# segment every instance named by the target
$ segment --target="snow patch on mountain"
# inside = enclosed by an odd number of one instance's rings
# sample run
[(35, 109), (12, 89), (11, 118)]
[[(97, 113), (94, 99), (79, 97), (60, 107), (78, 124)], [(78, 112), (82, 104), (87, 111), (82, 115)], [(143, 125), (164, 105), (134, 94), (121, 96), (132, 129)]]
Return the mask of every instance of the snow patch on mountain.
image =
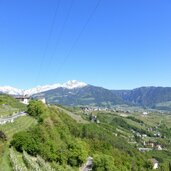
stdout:
[(20, 95), (24, 93), (24, 91), (10, 86), (1, 86), (0, 88), (0, 92), (6, 94), (16, 95)]
[(40, 86), (30, 89), (26, 90), (21, 90), (13, 87), (7, 86), (0, 87), (0, 92), (7, 94), (16, 95), (31, 95), (43, 92), (54, 89), (59, 88), (73, 89), (77, 88), (81, 88), (87, 86), (87, 84), (83, 82), (75, 81), (77, 80), (73, 80), (62, 84), (57, 83), (57, 84), (50, 85)]
[(73, 81), (69, 81), (66, 83), (62, 84), (62, 87), (65, 88), (69, 89), (80, 88), (87, 86), (87, 84), (83, 82), (75, 81), (77, 80), (71, 80)]

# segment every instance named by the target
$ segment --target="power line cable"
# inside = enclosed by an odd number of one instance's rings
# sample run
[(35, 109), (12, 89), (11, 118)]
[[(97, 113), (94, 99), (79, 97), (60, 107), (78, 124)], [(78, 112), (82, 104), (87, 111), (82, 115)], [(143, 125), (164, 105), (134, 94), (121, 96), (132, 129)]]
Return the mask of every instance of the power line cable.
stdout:
[(99, 7), (102, 0), (98, 0), (95, 6), (89, 16), (82, 28), (75, 40), (68, 52), (65, 56), (63, 61), (61, 65), (58, 70), (57, 74), (56, 75), (58, 74), (59, 75), (63, 67), (69, 58), (71, 53), (78, 42), (81, 36), (86, 28), (93, 17), (98, 8)]
[(55, 54), (55, 53), (57, 50), (61, 41), (65, 28), (68, 20), (71, 13), (72, 8), (74, 3), (74, 0), (71, 0), (71, 2), (69, 6), (68, 11), (66, 15), (65, 19), (61, 28), (59, 32), (59, 37), (58, 35), (56, 46), (55, 44), (55, 49), (52, 55), (50, 56), (48, 66), (47, 64), (48, 67), (46, 71), (48, 74), (49, 70), (49, 69), (53, 61)]
[(46, 56), (49, 46), (53, 31), (55, 24), (56, 19), (59, 9), (61, 0), (58, 0), (57, 3), (53, 17), (52, 22), (50, 28), (49, 34), (48, 35), (48, 39), (47, 39), (45, 47), (43, 53), (40, 64), (37, 75), (35, 82), (36, 83), (37, 83), (41, 73), (45, 59), (46, 59)]

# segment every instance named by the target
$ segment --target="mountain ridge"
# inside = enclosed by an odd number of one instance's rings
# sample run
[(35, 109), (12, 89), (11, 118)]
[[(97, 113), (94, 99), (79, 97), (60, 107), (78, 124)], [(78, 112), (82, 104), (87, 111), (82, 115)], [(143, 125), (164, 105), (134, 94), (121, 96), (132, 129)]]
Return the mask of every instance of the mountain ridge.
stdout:
[(63, 88), (71, 89), (85, 87), (83, 86), (87, 86), (87, 84), (86, 83), (75, 80), (70, 80), (72, 81), (69, 81), (65, 83), (60, 84), (60, 83), (53, 84), (49, 85), (38, 86), (30, 89), (25, 90), (14, 88), (16, 87), (6, 86), (1, 86), (0, 88), (0, 92), (2, 93), (14, 95), (31, 95), (39, 93), (50, 90), (62, 87)]
[(62, 84), (56, 83), (58, 84), (47, 85), (43, 86), (39, 86), (32, 89), (24, 90), (17, 89), (9, 86), (5, 87), (0, 87), (0, 92), (5, 94), (16, 95), (29, 95), (32, 97), (45, 96), (47, 103), (59, 104), (63, 105), (76, 106), (84, 105), (99, 106), (110, 107), (116, 105), (124, 104), (143, 107), (165, 110), (171, 110), (171, 87), (167, 87), (157, 86), (159, 87), (151, 86), (145, 87), (145, 86), (137, 88), (130, 90), (111, 90), (101, 87), (94, 86), (80, 81), (73, 80)]
[(50, 103), (65, 105), (73, 106), (82, 105), (86, 105), (105, 106), (109, 106), (113, 105), (122, 104), (122, 99), (114, 94), (109, 90), (101, 87), (91, 86), (93, 85), (88, 85), (81, 88), (71, 89), (69, 89), (59, 88), (43, 92), (42, 93), (33, 95), (33, 97), (40, 96), (44, 96), (49, 104)]

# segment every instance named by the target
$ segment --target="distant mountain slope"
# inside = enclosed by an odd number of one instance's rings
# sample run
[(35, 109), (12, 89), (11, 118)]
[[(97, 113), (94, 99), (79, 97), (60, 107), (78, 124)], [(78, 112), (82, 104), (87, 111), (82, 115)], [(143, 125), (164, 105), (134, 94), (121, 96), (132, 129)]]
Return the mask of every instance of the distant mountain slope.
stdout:
[(158, 103), (161, 103), (171, 101), (171, 88), (169, 87), (140, 87), (142, 88), (138, 88), (131, 90), (113, 90), (114, 95), (118, 96), (126, 103), (137, 105), (145, 107), (149, 107), (156, 108)]
[(70, 89), (81, 88), (87, 86), (87, 84), (86, 83), (74, 80), (70, 80), (72, 81), (69, 81), (65, 83), (62, 84), (58, 83), (50, 85), (40, 86), (30, 89), (24, 91), (24, 94), (32, 95), (35, 94), (51, 90), (58, 88), (63, 88)]
[(44, 92), (40, 94), (35, 95), (34, 97), (41, 95), (45, 96), (46, 99), (48, 103), (55, 103), (65, 105), (75, 106), (76, 105), (88, 105), (107, 106), (114, 105), (123, 103), (121, 99), (122, 98), (120, 98), (112, 93), (111, 91), (100, 87), (90, 86), (92, 85), (87, 85), (87, 86), (80, 88), (71, 89), (63, 88), (59, 88), (52, 90)]
[(40, 86), (30, 89), (26, 90), (22, 90), (7, 86), (0, 87), (0, 93), (10, 94), (17, 95), (29, 95), (34, 97), (39, 96), (45, 96), (47, 102), (49, 103), (73, 106), (82, 105), (93, 105), (107, 107), (114, 105), (123, 104), (133, 105), (158, 109), (171, 110), (171, 87), (142, 87), (131, 90), (110, 90), (100, 87), (90, 85), (79, 81), (73, 80), (62, 84), (58, 84), (60, 83), (50, 85)]

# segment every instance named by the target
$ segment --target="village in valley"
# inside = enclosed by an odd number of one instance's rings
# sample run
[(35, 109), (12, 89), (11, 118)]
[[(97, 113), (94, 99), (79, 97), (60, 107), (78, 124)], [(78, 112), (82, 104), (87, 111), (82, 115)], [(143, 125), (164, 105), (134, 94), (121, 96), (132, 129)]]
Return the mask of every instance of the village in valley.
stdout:
[[(170, 130), (171, 130), (168, 124), (171, 123), (171, 116), (168, 112), (164, 113), (163, 111), (143, 110), (138, 110), (132, 111), (128, 109), (129, 110), (126, 110), (121, 107), (110, 108), (102, 107), (81, 107), (81, 109), (78, 113), (82, 115), (83, 117), (88, 119), (92, 122), (96, 124), (100, 124), (102, 125), (107, 123), (109, 124), (111, 119), (115, 118), (119, 118), (120, 121), (116, 122), (118, 127), (113, 132), (113, 136), (120, 136), (124, 137), (127, 141), (127, 142), (133, 146), (139, 151), (144, 154), (152, 154), (150, 159), (149, 160), (152, 164), (153, 165), (153, 169), (158, 169), (160, 165), (160, 158), (155, 156), (159, 155), (157, 154), (161, 154), (170, 153), (171, 151), (171, 137)], [(127, 127), (122, 125), (122, 121), (126, 123), (128, 123), (133, 126)]]

